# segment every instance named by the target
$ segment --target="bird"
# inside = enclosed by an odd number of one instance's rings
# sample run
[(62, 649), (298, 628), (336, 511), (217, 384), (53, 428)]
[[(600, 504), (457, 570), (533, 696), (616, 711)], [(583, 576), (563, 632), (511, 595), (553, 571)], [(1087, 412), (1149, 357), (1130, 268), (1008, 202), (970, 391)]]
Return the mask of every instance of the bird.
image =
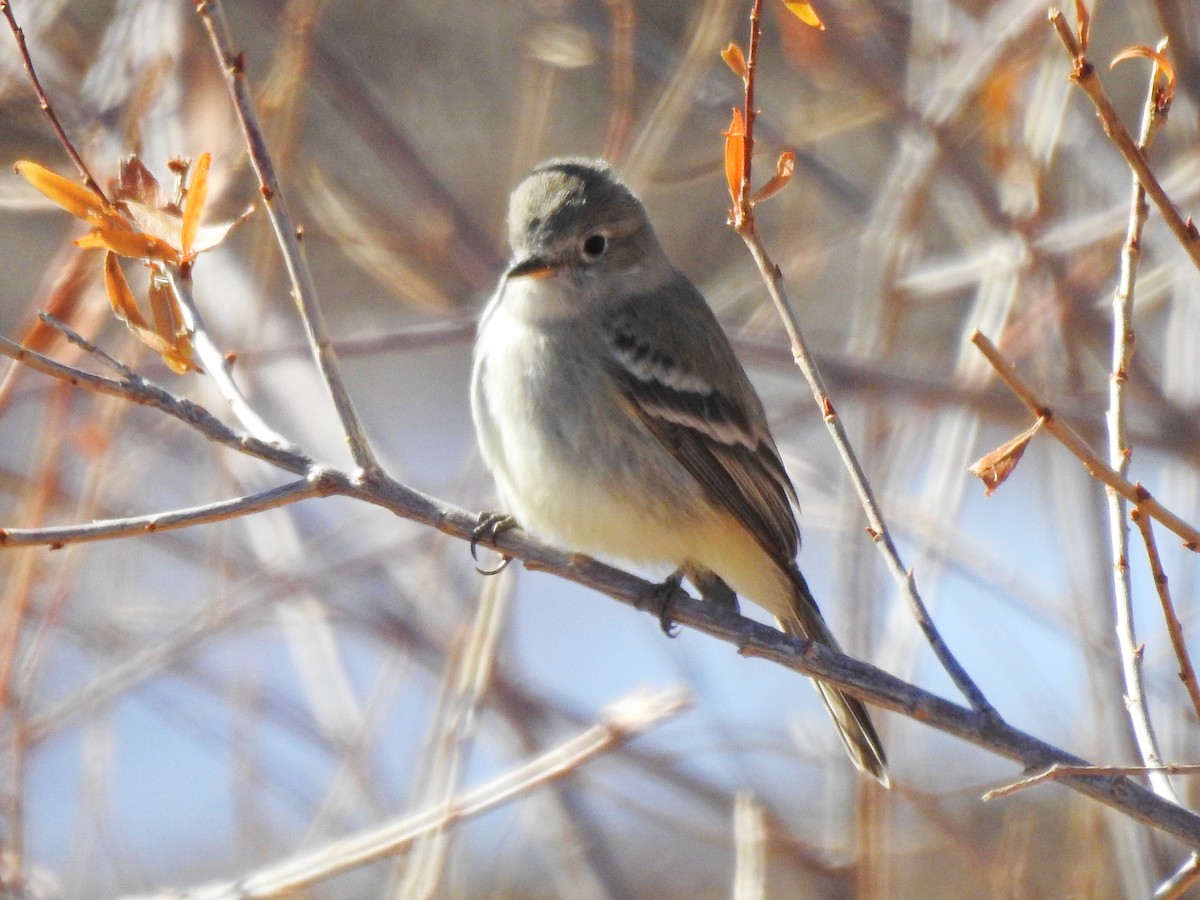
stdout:
[[(643, 204), (603, 159), (561, 158), (538, 164), (511, 192), (507, 221), (512, 257), (479, 321), (472, 364), (471, 409), (481, 454), (511, 521), (547, 542), (606, 561), (633, 566), (670, 566), (693, 584), (705, 600), (736, 609), (738, 595), (767, 610), (783, 632), (840, 649), (796, 563), (801, 539), (794, 509), (798, 504), (760, 399), (716, 317), (699, 290), (667, 258)], [(851, 760), (860, 771), (888, 787), (886, 754), (865, 704), (834, 686), (813, 680)]]

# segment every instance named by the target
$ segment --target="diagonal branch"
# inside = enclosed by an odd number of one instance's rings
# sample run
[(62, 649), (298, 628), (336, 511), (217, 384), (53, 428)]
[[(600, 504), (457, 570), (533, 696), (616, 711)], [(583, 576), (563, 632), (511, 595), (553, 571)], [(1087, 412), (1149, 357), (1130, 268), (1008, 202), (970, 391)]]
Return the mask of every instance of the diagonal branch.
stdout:
[(1193, 263), (1200, 269), (1200, 235), (1190, 218), (1185, 220), (1151, 170), (1144, 154), (1133, 137), (1124, 126), (1103, 87), (1093, 65), (1087, 58), (1084, 51), (1061, 11), (1055, 9), (1050, 12), (1050, 20), (1072, 61), (1073, 69), (1069, 79), (1080, 86), (1092, 102), (1105, 132), (1114, 146), (1119, 151), (1181, 245), (1191, 258)]
[(244, 134), (251, 163), (259, 179), (261, 192), (292, 284), (292, 293), (316, 363), (337, 411), (354, 462), (367, 478), (381, 472), (344, 382), (339, 364), (318, 299), (317, 289), (300, 241), (300, 233), (286, 205), (246, 79), (243, 57), (233, 50), (228, 24), (220, 0), (198, 0), (196, 7), (208, 33)]
[(918, 591), (913, 573), (903, 564), (864, 468), (859, 461), (801, 331), (798, 319), (788, 297), (781, 270), (769, 256), (756, 225), (750, 186), (751, 167), (754, 84), (761, 31), (759, 20), (761, 0), (755, 0), (750, 13), (751, 35), (744, 79), (745, 93), (745, 131), (741, 188), (735, 192), (731, 223), (748, 248), (759, 270), (789, 338), (795, 363), (807, 381), (833, 441), (849, 474), (867, 520), (869, 533), (901, 590), (930, 647), (953, 682), (974, 709), (996, 717), (994, 708), (945, 643)]

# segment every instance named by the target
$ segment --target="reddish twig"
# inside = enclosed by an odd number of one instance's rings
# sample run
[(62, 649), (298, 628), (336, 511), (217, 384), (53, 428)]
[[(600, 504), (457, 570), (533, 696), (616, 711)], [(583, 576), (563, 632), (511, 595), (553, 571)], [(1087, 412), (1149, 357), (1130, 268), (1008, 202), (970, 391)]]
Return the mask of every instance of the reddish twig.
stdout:
[(4, 15), (15, 38), (25, 71), (29, 78), (41, 109), (49, 120), (54, 133), (79, 172), (86, 186), (101, 197), (105, 195), (91, 173), (61, 124), (46, 94), (36, 73), (25, 39), (23, 30), (17, 22), (8, 0), (0, 0), (0, 12)]

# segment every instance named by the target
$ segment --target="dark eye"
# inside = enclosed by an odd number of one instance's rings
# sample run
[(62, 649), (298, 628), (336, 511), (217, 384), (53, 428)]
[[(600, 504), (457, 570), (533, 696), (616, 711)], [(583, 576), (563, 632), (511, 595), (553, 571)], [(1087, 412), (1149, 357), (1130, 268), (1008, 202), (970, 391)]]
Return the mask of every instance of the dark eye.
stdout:
[(607, 238), (602, 234), (597, 233), (591, 235), (585, 239), (582, 245), (582, 250), (583, 254), (587, 260), (592, 261), (596, 260), (605, 252), (607, 245)]

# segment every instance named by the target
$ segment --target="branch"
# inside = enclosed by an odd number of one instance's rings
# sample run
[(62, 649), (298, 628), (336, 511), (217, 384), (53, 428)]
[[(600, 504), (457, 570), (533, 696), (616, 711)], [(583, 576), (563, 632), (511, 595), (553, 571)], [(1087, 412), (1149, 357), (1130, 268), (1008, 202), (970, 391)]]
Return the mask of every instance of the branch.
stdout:
[[(1113, 567), (1114, 628), (1124, 686), (1126, 710), (1140, 757), (1148, 767), (1161, 765), (1162, 758), (1147, 707), (1142, 663), (1143, 655), (1136, 638), (1129, 561), (1129, 530), (1126, 515), (1126, 502), (1114, 488), (1105, 486)], [(1132, 181), (1129, 221), (1120, 259), (1120, 275), (1113, 299), (1111, 370), (1109, 382), (1109, 409), (1106, 417), (1109, 465), (1122, 477), (1127, 476), (1132, 452), (1127, 440), (1125, 386), (1132, 363), (1134, 346), (1133, 303), (1142, 233), (1148, 213), (1144, 189), (1135, 174)], [(1156, 62), (1152, 67), (1137, 148), (1143, 158), (1148, 156), (1154, 137), (1166, 118), (1169, 100), (1159, 89), (1160, 68)], [(1178, 800), (1166, 774), (1153, 769), (1148, 777), (1156, 792), (1170, 800)], [(1153, 542), (1152, 535), (1144, 531), (1148, 552)], [(1165, 590), (1165, 576), (1159, 590)]]
[(1120, 120), (1092, 65), (1061, 11), (1053, 8), (1050, 13), (1050, 20), (1071, 59), (1073, 68), (1069, 79), (1081, 87), (1092, 102), (1106, 134), (1112, 143), (1125, 159), (1139, 182), (1153, 201), (1170, 229), (1196, 266), (1200, 269), (1200, 234), (1190, 219), (1185, 221), (1151, 170), (1145, 156)]
[[(962, 707), (817, 642), (791, 637), (773, 628), (696, 599), (677, 589), (670, 599), (671, 620), (735, 646), (742, 655), (764, 659), (808, 677), (824, 681), (873, 704), (889, 709), (1014, 761), (1029, 771), (1056, 764), (1087, 765), (1085, 761), (1007, 724), (992, 711)], [(465, 541), (474, 541), (522, 561), (528, 569), (545, 571), (598, 591), (657, 618), (661, 586), (582, 555), (562, 551), (540, 543), (516, 528), (481, 538), (477, 533), (479, 516), (422, 493), (381, 474), (368, 478), (332, 469), (320, 469), (320, 494), (349, 496)], [(115, 381), (63, 365), (0, 337), (0, 352), (63, 380), (163, 410), (181, 419), (209, 438), (305, 476), (314, 469), (311, 461), (235, 432), (198, 405), (180, 399), (143, 380)], [(1065, 778), (1063, 784), (1200, 849), (1200, 816), (1164, 800), (1124, 776), (1082, 775)]]
[[(129, 374), (120, 380), (103, 377), (56, 361), (0, 335), (0, 354), (66, 383), (102, 394), (119, 397), (137, 404), (157, 409), (198, 430), (210, 440), (271, 463), (286, 471), (307, 476), (314, 465), (312, 459), (303, 453), (282, 448), (231, 428), (202, 406), (184, 398), (179, 397), (126, 369)], [(59, 322), (57, 326), (74, 343), (89, 352), (107, 356), (90, 342)]]
[(1043, 427), (1079, 459), (1088, 473), (1140, 508), (1148, 515), (1181, 538), (1186, 548), (1193, 551), (1200, 549), (1200, 532), (1161, 504), (1139, 483), (1131, 483), (1110, 467), (1094, 452), (1071, 426), (1059, 418), (1049, 406), (1042, 402), (1030, 386), (1017, 371), (1015, 365), (1004, 356), (989, 338), (975, 330), (970, 339), (984, 355), (1004, 382), (1034, 415), (1045, 418)]
[(181, 274), (177, 266), (168, 264), (161, 267), (170, 289), (175, 294), (185, 327), (191, 332), (191, 341), (202, 368), (228, 403), (232, 412), (244, 428), (260, 440), (295, 452), (298, 448), (271, 428), (249, 403), (232, 377), (229, 364), (225, 356), (212, 340), (194, 300), (190, 278)]
[(989, 715), (996, 715), (995, 710), (943, 640), (918, 591), (914, 576), (902, 561), (865, 472), (854, 451), (812, 355), (803, 337), (796, 314), (788, 298), (781, 270), (770, 258), (756, 226), (749, 180), (751, 169), (754, 84), (760, 35), (759, 16), (761, 0), (755, 0), (750, 16), (751, 34), (745, 74), (745, 131), (741, 188), (733, 198), (732, 224), (747, 246), (760, 272), (789, 337), (794, 361), (807, 381), (833, 441), (849, 474), (867, 519), (869, 532), (906, 599), (910, 609), (935, 654), (955, 685), (973, 708)]
[(259, 179), (261, 192), (292, 284), (292, 293), (317, 366), (322, 375), (338, 415), (355, 464), (368, 476), (381, 471), (346, 388), (317, 295), (316, 286), (300, 242), (300, 232), (288, 211), (257, 115), (245, 76), (243, 57), (233, 51), (228, 25), (219, 0), (197, 0), (196, 10), (203, 21), (224, 76), (238, 118), (244, 134), (251, 163)]
[(1069, 777), (1097, 775), (1124, 776), (1147, 774), (1176, 774), (1195, 775), (1200, 774), (1200, 764), (1177, 765), (1127, 766), (1096, 766), (1060, 764), (1056, 763), (1034, 774), (999, 788), (987, 791), (981, 798), (986, 802), (1009, 796), (1022, 790), (1047, 781), (1060, 781)]
[(0, 528), (0, 548), (46, 546), (55, 551), (67, 544), (106, 540), (168, 531), (227, 520), (279, 507), (324, 494), (319, 470), (312, 476), (255, 494), (184, 509), (156, 513), (148, 515), (110, 519), (83, 524), (24, 529), (18, 528)]
[(1149, 518), (1142, 513), (1140, 507), (1136, 506), (1131, 511), (1131, 517), (1142, 535), (1153, 579), (1160, 601), (1170, 640), (1179, 665), (1179, 677), (1187, 691), (1197, 718), (1200, 719), (1200, 688), (1183, 633), (1183, 627), (1175, 611), (1168, 585), (1168, 579), (1162, 564)]

